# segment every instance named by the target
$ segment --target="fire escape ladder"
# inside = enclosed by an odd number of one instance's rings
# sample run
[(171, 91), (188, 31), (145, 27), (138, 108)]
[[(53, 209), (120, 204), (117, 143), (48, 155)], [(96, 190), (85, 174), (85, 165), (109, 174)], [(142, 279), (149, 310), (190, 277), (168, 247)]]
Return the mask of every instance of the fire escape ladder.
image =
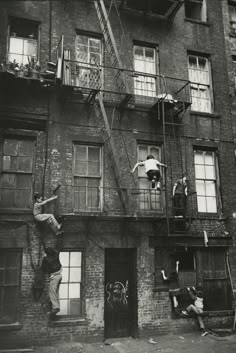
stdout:
[(117, 162), (117, 158), (118, 154), (115, 147), (115, 143), (112, 134), (107, 115), (101, 91), (97, 92), (97, 99), (94, 100), (94, 104), (95, 116), (103, 138), (104, 144), (107, 148), (107, 155), (111, 163), (110, 163), (114, 173), (116, 185), (117, 186), (123, 210), (125, 211), (127, 207), (126, 206), (126, 196), (121, 184), (121, 179), (120, 170), (119, 166)]
[(123, 67), (120, 56), (114, 36), (107, 11), (103, 0), (95, 0), (94, 3), (104, 38), (106, 50), (109, 55), (111, 62), (112, 67), (117, 70), (115, 77), (117, 86), (119, 90), (119, 92), (124, 94), (125, 96), (124, 100), (120, 103), (120, 107), (124, 107), (132, 97)]

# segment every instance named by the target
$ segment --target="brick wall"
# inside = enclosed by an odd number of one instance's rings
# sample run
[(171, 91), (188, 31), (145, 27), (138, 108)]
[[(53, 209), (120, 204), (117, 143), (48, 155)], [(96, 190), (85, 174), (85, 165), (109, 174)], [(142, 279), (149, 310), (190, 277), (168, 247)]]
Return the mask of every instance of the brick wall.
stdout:
[[(1, 331), (1, 342), (8, 344), (19, 341), (42, 343), (60, 340), (100, 339), (104, 333), (104, 248), (137, 248), (137, 268), (138, 322), (139, 334), (143, 335), (154, 330), (156, 334), (174, 330), (178, 331), (197, 328), (193, 320), (173, 320), (171, 312), (171, 303), (166, 292), (154, 290), (154, 248), (149, 246), (149, 237), (162, 236), (167, 227), (155, 223), (155, 218), (150, 222), (134, 218), (126, 223), (125, 230), (120, 221), (113, 221), (109, 219), (97, 221), (95, 225), (93, 219), (89, 221), (90, 233), (87, 229), (87, 223), (78, 216), (65, 217), (65, 247), (85, 249), (85, 280), (84, 319), (71, 322), (48, 325), (47, 320), (39, 302), (34, 302), (31, 291), (33, 276), (27, 239), (27, 229), (25, 223), (29, 223), (29, 234), (34, 262), (43, 256), (39, 251), (39, 242), (31, 215), (0, 214), (3, 224), (0, 235), (0, 246), (4, 248), (11, 247), (19, 247), (23, 249), (21, 288), (19, 303), (19, 323), (23, 326), (17, 331)], [(234, 236), (236, 225), (232, 216), (235, 206), (235, 197), (232, 191), (235, 187), (235, 167), (232, 122), (230, 111), (230, 101), (225, 61), (223, 23), (218, 0), (208, 2), (209, 24), (201, 24), (185, 20), (183, 7), (179, 10), (171, 27), (156, 20), (151, 20), (128, 13), (122, 12), (121, 18), (127, 39), (127, 44), (121, 43), (121, 31), (118, 19), (112, 10), (111, 15), (112, 26), (124, 64), (128, 68), (132, 68), (133, 42), (138, 42), (159, 46), (160, 73), (174, 77), (188, 80), (187, 59), (187, 51), (210, 55), (211, 59), (215, 111), (213, 115), (186, 112), (183, 118), (183, 125), (178, 128), (168, 127), (166, 139), (167, 186), (168, 206), (171, 207), (171, 191), (174, 181), (185, 169), (190, 177), (191, 190), (195, 191), (193, 156), (193, 145), (214, 146), (218, 149), (221, 186), (221, 192), (226, 229)], [(0, 106), (1, 117), (14, 106), (17, 113), (23, 118), (23, 111), (30, 111), (31, 119), (37, 113), (47, 119), (47, 128), (36, 131), (37, 145), (35, 164), (34, 190), (42, 190), (44, 185), (44, 196), (49, 196), (58, 183), (62, 185), (58, 193), (59, 197), (57, 203), (50, 210), (60, 214), (72, 214), (71, 190), (69, 186), (73, 184), (73, 143), (84, 141), (102, 143), (101, 134), (96, 121), (93, 109), (85, 104), (74, 103), (68, 98), (62, 101), (53, 89), (45, 93), (36, 91), (32, 97), (21, 95), (18, 89), (16, 101), (12, 96)], [(126, 109), (121, 116), (112, 106), (107, 106), (108, 118), (113, 127), (112, 131), (117, 151), (117, 159), (124, 187), (135, 187), (130, 171), (137, 160), (137, 142), (163, 143), (163, 126), (157, 115), (134, 109)], [(65, 48), (71, 50), (74, 55), (74, 42), (76, 30), (87, 31), (102, 34), (93, 5), (83, 2), (70, 1), (70, 6), (61, 1), (52, 1), (51, 55), (54, 60), (57, 44), (63, 33)], [(40, 62), (44, 65), (50, 57), (49, 38), (50, 18), (49, 1), (16, 1), (10, 6), (6, 0), (0, 4), (2, 10), (0, 20), (0, 52), (6, 53), (6, 27), (8, 14), (34, 19), (41, 22)], [(223, 222), (217, 218), (208, 220), (207, 216), (204, 221), (196, 219), (193, 224), (196, 235), (202, 237), (203, 228), (210, 229)], [(104, 186), (115, 187), (114, 177), (105, 146), (103, 167), (104, 175)], [(222, 318), (209, 318), (209, 326), (222, 322), (231, 321), (232, 317)], [(230, 251), (234, 282), (236, 278), (235, 259), (235, 250)], [(47, 233), (45, 239), (48, 245), (53, 244), (53, 236)], [(183, 166), (180, 163), (180, 150), (175, 149), (180, 141)], [(23, 222), (17, 231), (14, 224), (16, 220)], [(106, 53), (104, 63), (109, 65), (109, 59)], [(5, 218), (10, 218), (12, 222), (4, 223)], [(109, 200), (111, 208), (116, 201)], [(43, 299), (48, 291), (46, 286)]]

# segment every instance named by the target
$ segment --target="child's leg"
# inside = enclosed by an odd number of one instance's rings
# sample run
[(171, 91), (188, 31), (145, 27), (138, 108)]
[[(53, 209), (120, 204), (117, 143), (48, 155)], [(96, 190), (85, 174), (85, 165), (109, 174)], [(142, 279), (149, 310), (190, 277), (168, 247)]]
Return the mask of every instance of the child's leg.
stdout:
[(54, 216), (55, 215), (50, 214), (50, 216), (47, 221), (47, 222), (49, 226), (53, 231), (56, 235), (60, 230), (62, 225), (58, 223)]

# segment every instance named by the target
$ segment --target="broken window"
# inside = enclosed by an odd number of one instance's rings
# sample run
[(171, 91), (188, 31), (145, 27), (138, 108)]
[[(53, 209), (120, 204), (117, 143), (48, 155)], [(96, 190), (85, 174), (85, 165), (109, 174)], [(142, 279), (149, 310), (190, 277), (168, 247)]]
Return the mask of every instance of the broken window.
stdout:
[(189, 54), (188, 57), (188, 63), (189, 79), (191, 82), (191, 98), (192, 102), (191, 106), (191, 110), (196, 111), (211, 113), (212, 111), (212, 85), (210, 75), (210, 66), (209, 59), (206, 57)]
[(24, 19), (18, 18), (10, 18), (9, 23), (9, 41), (8, 60), (12, 62), (15, 61), (20, 64), (24, 64), (24, 65), (28, 63), (28, 57), (37, 60), (38, 58), (38, 37), (39, 27), (38, 23)]
[(2, 162), (2, 167), (0, 185), (0, 208), (13, 208), (30, 209), (32, 202), (32, 178), (34, 155), (35, 140), (25, 138), (18, 138), (6, 138), (3, 143)]
[(176, 251), (173, 255), (172, 253), (172, 257), (175, 261), (179, 261), (179, 267), (178, 282), (180, 287), (184, 287), (195, 286), (196, 284), (196, 271), (195, 256), (193, 251), (188, 249), (189, 250), (183, 251)]
[(101, 170), (101, 146), (84, 145), (76, 144), (74, 146), (73, 170), (74, 176), (74, 211), (96, 210), (100, 210), (101, 206), (101, 196), (100, 191), (102, 171)]
[[(196, 272), (195, 253), (190, 249), (181, 251), (181, 250), (172, 251), (167, 249), (155, 248), (155, 285), (160, 287), (163, 286), (167, 286), (171, 284), (172, 280), (176, 280), (176, 286), (180, 288), (192, 286), (196, 286)], [(174, 274), (176, 269), (176, 261), (179, 261), (179, 270), (177, 278)], [(160, 271), (164, 269), (165, 275), (168, 279), (168, 281), (164, 281)]]
[(217, 168), (216, 161), (216, 155), (214, 151), (195, 150), (194, 153), (195, 175), (196, 184), (197, 200), (198, 212), (209, 213), (217, 213), (217, 206), (218, 202), (217, 201), (219, 197), (219, 190), (218, 192), (219, 185)]
[(186, 18), (188, 18), (194, 20), (205, 22), (207, 21), (206, 1), (207, 0), (185, 0), (184, 4), (185, 6), (185, 14)]
[(83, 252), (74, 250), (76, 251), (60, 251), (60, 261), (62, 265), (63, 270), (62, 275), (62, 280), (59, 288), (60, 306), (60, 314), (63, 315), (77, 315), (77, 316), (82, 314), (82, 288), (83, 274), (82, 276)]
[(136, 71), (134, 79), (134, 90), (136, 101), (146, 103), (153, 101), (154, 100), (147, 97), (156, 97), (157, 93), (157, 76), (156, 78), (157, 70), (157, 48), (138, 46), (140, 45), (134, 45), (134, 70)]
[(102, 45), (101, 40), (97, 38), (93, 38), (82, 34), (77, 34), (75, 41), (75, 58), (78, 64), (76, 64), (75, 83), (76, 86), (97, 89), (101, 88), (102, 81), (101, 68), (100, 66), (102, 62)]
[(229, 2), (229, 16), (230, 24), (229, 22), (230, 27), (230, 31), (232, 35), (233, 34), (236, 35), (236, 3)]
[(0, 324), (11, 324), (17, 321), (17, 312), (19, 292), (20, 287), (21, 265), (21, 250), (17, 249), (1, 249), (0, 252)]
[[(150, 180), (148, 180), (144, 167), (138, 167), (138, 174), (139, 196), (139, 209), (147, 211), (156, 210), (163, 211), (163, 203), (160, 190), (152, 189)], [(144, 144), (140, 144), (138, 147), (138, 161), (140, 162), (146, 160), (148, 154), (153, 155), (155, 159), (161, 161), (161, 148), (158, 146), (148, 145)], [(162, 178), (164, 181), (164, 177), (162, 174)]]

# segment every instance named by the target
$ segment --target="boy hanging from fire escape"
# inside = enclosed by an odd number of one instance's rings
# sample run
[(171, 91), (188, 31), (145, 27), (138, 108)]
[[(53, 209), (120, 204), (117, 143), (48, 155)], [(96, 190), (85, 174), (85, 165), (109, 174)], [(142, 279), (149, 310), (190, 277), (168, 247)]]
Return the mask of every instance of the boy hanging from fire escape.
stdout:
[(35, 203), (34, 204), (33, 211), (34, 219), (39, 222), (43, 222), (46, 221), (49, 226), (56, 235), (60, 235), (64, 232), (60, 229), (62, 228), (62, 224), (59, 224), (53, 214), (50, 214), (42, 213), (43, 206), (50, 202), (54, 201), (59, 196), (55, 195), (54, 194), (51, 198), (43, 200), (43, 196), (38, 193), (34, 193), (34, 199)]
[(145, 167), (145, 171), (148, 177), (152, 184), (152, 188), (156, 188), (157, 190), (161, 190), (161, 187), (160, 182), (161, 178), (160, 167), (164, 167), (166, 168), (168, 167), (164, 164), (163, 164), (156, 159), (155, 159), (153, 155), (148, 155), (146, 160), (141, 162), (137, 162), (133, 169), (131, 171), (133, 174), (137, 167), (143, 166)]

